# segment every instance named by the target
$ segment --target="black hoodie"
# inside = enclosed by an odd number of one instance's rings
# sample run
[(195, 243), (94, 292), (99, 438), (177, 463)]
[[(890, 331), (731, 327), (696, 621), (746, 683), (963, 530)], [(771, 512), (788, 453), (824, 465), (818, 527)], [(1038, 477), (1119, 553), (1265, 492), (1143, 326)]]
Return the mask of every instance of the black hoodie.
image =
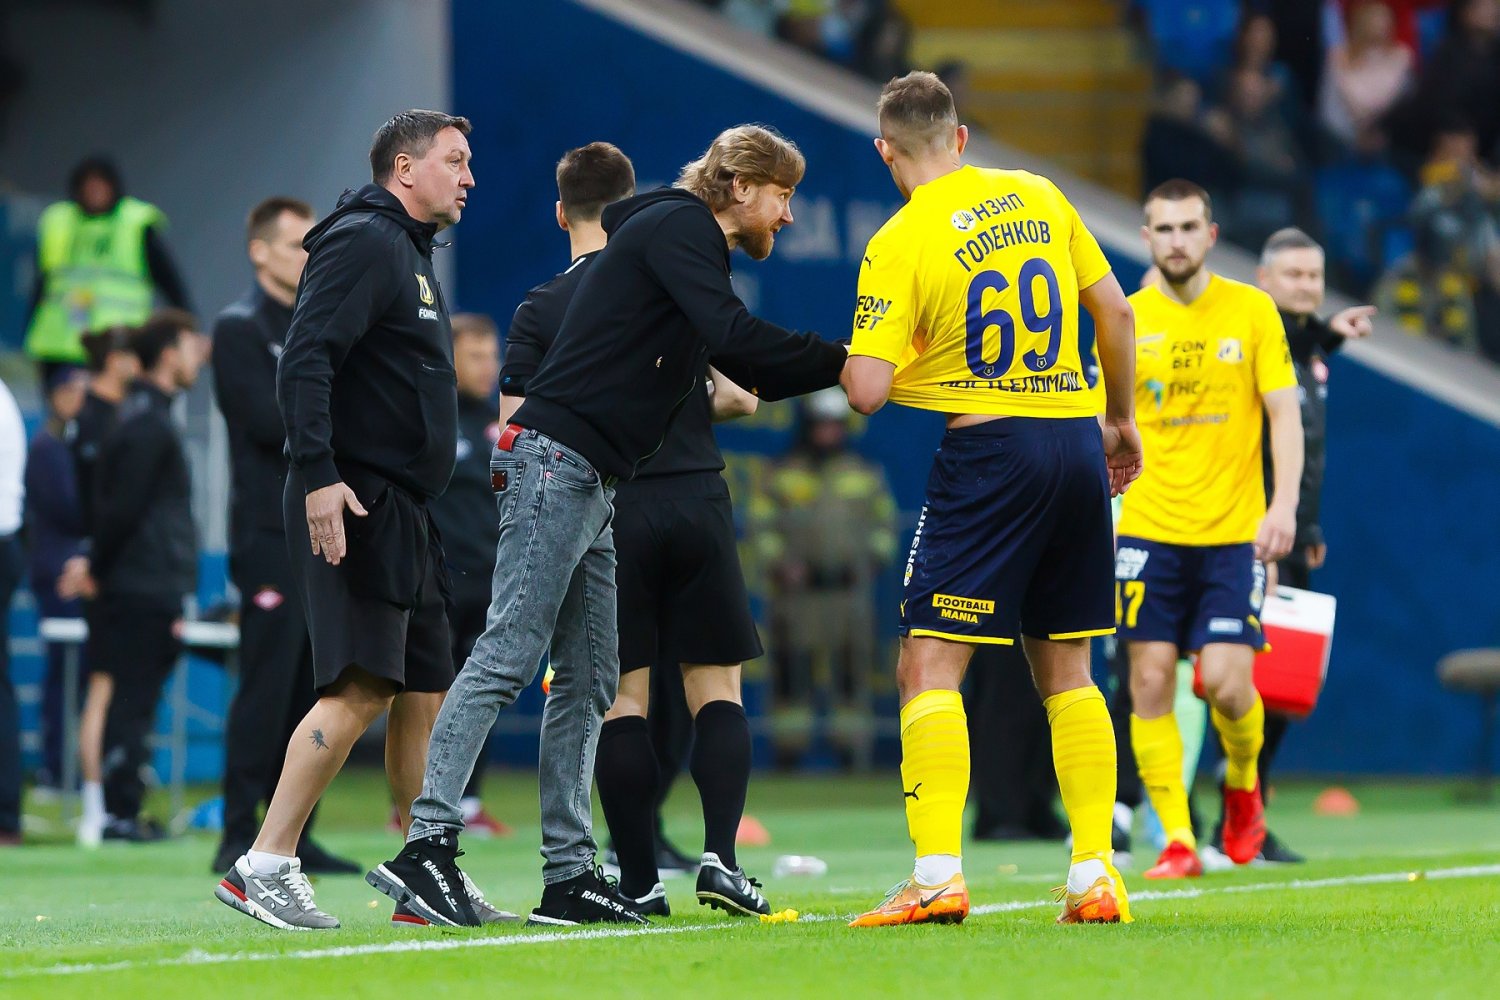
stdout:
[(671, 419), (700, 385), (708, 357), (731, 380), (771, 401), (835, 385), (847, 356), (845, 348), (812, 335), (794, 333), (751, 315), (732, 289), (726, 237), (705, 202), (688, 192), (670, 187), (607, 205), (601, 221), (610, 241), (584, 272), (553, 345), (526, 386), (526, 397), (513, 422), (552, 436), (581, 453), (601, 474), (628, 479), (660, 447)]
[(454, 468), (457, 434), (457, 403), (449, 317), (431, 261), (436, 225), (415, 221), (392, 193), (374, 184), (343, 195), (335, 211), (312, 229), (303, 244), (309, 253), (278, 368), (278, 393), (291, 467), (301, 473), (307, 493), (348, 478), (341, 468), (372, 473), (424, 502), (442, 494)]

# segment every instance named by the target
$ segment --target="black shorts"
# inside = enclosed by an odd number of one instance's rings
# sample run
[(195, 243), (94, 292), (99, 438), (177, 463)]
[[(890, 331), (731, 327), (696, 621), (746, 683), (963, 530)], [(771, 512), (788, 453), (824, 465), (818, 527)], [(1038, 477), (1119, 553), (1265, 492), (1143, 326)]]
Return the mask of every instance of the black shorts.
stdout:
[(959, 642), (1013, 645), (1020, 634), (1054, 641), (1114, 633), (1111, 574), (1113, 549), (1109, 486), (1100, 430), (1095, 418), (1045, 418), (1009, 417), (946, 432), (936, 455), (906, 567), (900, 619), (901, 635), (935, 637)]
[(620, 670), (625, 673), (661, 662), (739, 664), (764, 654), (749, 607), (748, 596), (738, 557), (732, 507), (726, 483), (718, 473), (700, 473), (619, 484), (615, 495), (614, 542), (616, 547)]
[(344, 470), (345, 479), (368, 513), (364, 518), (345, 512), (347, 555), (336, 567), (312, 553), (306, 527), (305, 494), (302, 479), (294, 470), (288, 477), (284, 498), (288, 549), (293, 569), (293, 580), (304, 608), (313, 650), (315, 687), (321, 695), (352, 666), (394, 683), (400, 691), (446, 692), (455, 677), (441, 548), (429, 526), (426, 508), (388, 482)]
[(182, 652), (181, 642), (173, 633), (173, 625), (182, 615), (180, 601), (175, 605), (165, 600), (143, 600), (125, 595), (116, 596), (105, 594), (87, 604), (85, 615), (89, 629), (84, 661), (89, 672), (107, 674), (114, 678), (117, 687), (157, 684), (171, 672)]

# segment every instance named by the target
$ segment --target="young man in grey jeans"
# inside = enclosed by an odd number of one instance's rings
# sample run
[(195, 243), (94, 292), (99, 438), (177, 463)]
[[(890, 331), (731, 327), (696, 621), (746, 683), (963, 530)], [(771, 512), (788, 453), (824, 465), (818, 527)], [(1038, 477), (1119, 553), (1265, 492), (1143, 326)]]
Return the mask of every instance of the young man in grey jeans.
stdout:
[(534, 677), (547, 652), (556, 673), (543, 716), (540, 756), (544, 892), (531, 924), (644, 923), (594, 865), (590, 793), (599, 728), (619, 684), (612, 528), (612, 488), (654, 453), (696, 382), (705, 356), (730, 379), (769, 400), (810, 392), (839, 381), (847, 351), (812, 334), (796, 334), (751, 316), (730, 286), (729, 251), (738, 246), (757, 260), (769, 256), (776, 231), (792, 222), (789, 202), (806, 164), (792, 142), (761, 126), (738, 126), (719, 135), (702, 157), (685, 166), (677, 186), (616, 202), (602, 216), (609, 243), (584, 274), (554, 346), (529, 384), (525, 400), (500, 438), (491, 464), (501, 523), (489, 624), (455, 683), (434, 727), (424, 784), (404, 850), (369, 874), (367, 880), (431, 924), (477, 925), (456, 860), (462, 820), (459, 797), (494, 718)]

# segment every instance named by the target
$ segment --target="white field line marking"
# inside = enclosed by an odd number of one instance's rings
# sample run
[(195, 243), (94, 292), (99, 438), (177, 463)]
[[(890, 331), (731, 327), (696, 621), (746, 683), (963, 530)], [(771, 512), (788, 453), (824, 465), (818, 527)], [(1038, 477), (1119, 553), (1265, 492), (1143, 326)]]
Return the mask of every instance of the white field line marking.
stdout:
[[(295, 959), (305, 960), (386, 954), (563, 943), (588, 940), (725, 930), (746, 925), (736, 922), (627, 929), (593, 929), (565, 932), (536, 932), (497, 937), (453, 938), (307, 949), (281, 952), (243, 952), (213, 953), (195, 950), (174, 958), (104, 963), (63, 964), (34, 968), (9, 970), (0, 975), (4, 979), (50, 975), (68, 975), (178, 966), (193, 966)], [(1131, 902), (1189, 899), (1222, 894), (1240, 894), (1288, 890), (1312, 890), (1346, 886), (1479, 877), (1500, 875), (1500, 863), (1419, 871), (1407, 871), (1163, 891), (1147, 890), (1131, 893)], [(1052, 900), (1025, 900), (974, 906), (971, 916), (1056, 907)], [(823, 922), (848, 919), (837, 914), (808, 914), (798, 922)]]

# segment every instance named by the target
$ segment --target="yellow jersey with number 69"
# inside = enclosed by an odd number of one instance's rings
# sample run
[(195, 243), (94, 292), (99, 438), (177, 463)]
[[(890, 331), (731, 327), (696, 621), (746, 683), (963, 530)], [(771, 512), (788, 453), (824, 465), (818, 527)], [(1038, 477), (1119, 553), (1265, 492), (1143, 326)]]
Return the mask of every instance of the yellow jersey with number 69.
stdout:
[(869, 241), (860, 270), (851, 353), (886, 360), (896, 366), (889, 398), (898, 404), (948, 413), (1062, 417), (1090, 416), (1095, 410), (1083, 375), (1078, 342), (1078, 292), (1109, 274), (1110, 264), (1070, 203), (1050, 180), (1025, 171), (963, 167), (916, 188), (909, 200)]
[(1124, 496), (1117, 533), (1165, 543), (1198, 546), (1239, 544), (1254, 541), (1267, 509), (1263, 471), (1263, 394), (1297, 386), (1283, 323), (1273, 300), (1261, 289), (1213, 274), (1204, 292), (1186, 306), (1151, 285), (1128, 297), (1136, 315), (1136, 419), (1145, 450), (1145, 471)]

